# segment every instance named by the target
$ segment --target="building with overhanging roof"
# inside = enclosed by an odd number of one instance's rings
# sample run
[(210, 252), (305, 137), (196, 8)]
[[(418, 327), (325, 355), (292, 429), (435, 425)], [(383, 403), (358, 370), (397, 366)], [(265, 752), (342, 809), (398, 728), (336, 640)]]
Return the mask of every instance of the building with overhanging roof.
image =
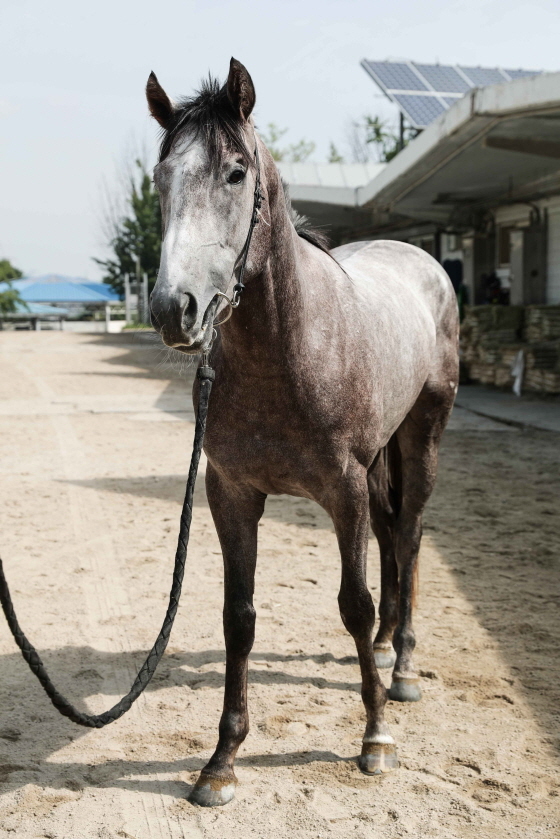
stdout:
[(446, 260), (460, 262), (463, 279), (473, 302), (482, 302), (486, 277), (495, 273), (509, 289), (512, 303), (560, 303), (560, 73), (539, 73), (518, 71), (520, 77), (483, 87), (472, 87), (452, 100), (398, 155), (370, 176), (362, 170), (361, 183), (350, 186), (306, 182), (305, 171), (280, 163), (280, 168), (289, 185), (294, 207), (313, 221), (329, 227), (335, 244), (363, 239), (388, 238), (404, 240), (422, 246), (445, 264)]

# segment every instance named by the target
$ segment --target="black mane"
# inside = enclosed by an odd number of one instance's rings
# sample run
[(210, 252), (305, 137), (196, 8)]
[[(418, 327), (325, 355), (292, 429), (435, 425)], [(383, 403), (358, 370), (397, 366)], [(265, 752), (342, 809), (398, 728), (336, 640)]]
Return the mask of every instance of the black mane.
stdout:
[(201, 89), (192, 97), (187, 97), (180, 100), (170, 123), (166, 128), (160, 145), (159, 162), (165, 160), (177, 138), (187, 133), (191, 133), (205, 144), (212, 168), (216, 169), (221, 164), (223, 143), (225, 138), (227, 147), (240, 153), (247, 165), (252, 165), (252, 156), (245, 142), (242, 126), (228, 98), (226, 85), (220, 86), (218, 80), (210, 76), (202, 82)]
[(299, 213), (293, 208), (290, 197), (288, 184), (281, 178), (288, 213), (298, 235), (309, 242), (330, 255), (330, 245), (328, 237), (326, 233), (314, 227), (306, 216)]
[[(211, 167), (216, 170), (222, 162), (223, 145), (225, 140), (226, 147), (239, 153), (249, 167), (254, 165), (253, 155), (247, 147), (242, 126), (228, 98), (226, 85), (221, 86), (217, 79), (209, 75), (193, 97), (186, 97), (180, 100), (171, 121), (164, 131), (160, 147), (159, 162), (163, 161), (170, 153), (173, 145), (178, 138), (188, 133), (201, 140), (207, 148)], [(305, 239), (323, 251), (329, 253), (329, 243), (326, 235), (312, 226), (307, 218), (297, 213), (292, 207), (287, 185), (282, 180), (288, 213), (299, 236)]]

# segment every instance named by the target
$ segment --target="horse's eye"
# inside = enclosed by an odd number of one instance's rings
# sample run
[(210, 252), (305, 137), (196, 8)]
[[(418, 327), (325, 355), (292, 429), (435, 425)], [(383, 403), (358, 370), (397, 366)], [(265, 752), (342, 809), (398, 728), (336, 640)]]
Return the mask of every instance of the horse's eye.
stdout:
[(245, 172), (241, 169), (237, 169), (230, 173), (228, 177), (228, 183), (233, 184), (239, 184), (244, 180), (245, 176)]

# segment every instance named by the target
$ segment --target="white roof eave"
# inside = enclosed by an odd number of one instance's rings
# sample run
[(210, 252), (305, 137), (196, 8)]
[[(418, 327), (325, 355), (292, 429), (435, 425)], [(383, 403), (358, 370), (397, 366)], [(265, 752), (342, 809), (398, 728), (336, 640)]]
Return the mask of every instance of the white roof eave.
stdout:
[[(376, 178), (357, 190), (358, 205), (362, 207), (378, 202), (387, 203), (397, 200), (417, 184), (419, 179), (424, 180), (436, 169), (440, 167), (471, 143), (487, 132), (501, 119), (515, 114), (541, 112), (560, 109), (560, 73), (549, 73), (473, 90), (468, 93), (426, 129), (392, 160)], [(445, 146), (449, 146), (449, 155), (445, 155)], [(433, 166), (428, 160), (433, 156)]]
[(332, 163), (322, 164), (298, 162), (292, 163), (281, 161), (277, 165), (281, 175), (288, 185), (291, 198), (296, 201), (338, 205), (352, 208), (357, 206), (357, 189), (372, 181), (387, 164), (381, 163)]
[(311, 202), (350, 207), (358, 207), (358, 188), (338, 187), (292, 185), (290, 183), (290, 196), (293, 201)]

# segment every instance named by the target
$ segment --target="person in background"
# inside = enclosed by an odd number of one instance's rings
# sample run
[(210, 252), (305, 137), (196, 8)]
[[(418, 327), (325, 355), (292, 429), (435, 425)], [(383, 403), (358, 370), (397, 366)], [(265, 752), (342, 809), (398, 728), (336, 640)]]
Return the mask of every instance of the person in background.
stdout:
[(449, 276), (457, 297), (460, 317), (461, 322), (464, 317), (464, 307), (469, 303), (467, 286), (463, 283), (463, 263), (461, 259), (447, 259), (443, 261), (442, 266), (446, 271)]

